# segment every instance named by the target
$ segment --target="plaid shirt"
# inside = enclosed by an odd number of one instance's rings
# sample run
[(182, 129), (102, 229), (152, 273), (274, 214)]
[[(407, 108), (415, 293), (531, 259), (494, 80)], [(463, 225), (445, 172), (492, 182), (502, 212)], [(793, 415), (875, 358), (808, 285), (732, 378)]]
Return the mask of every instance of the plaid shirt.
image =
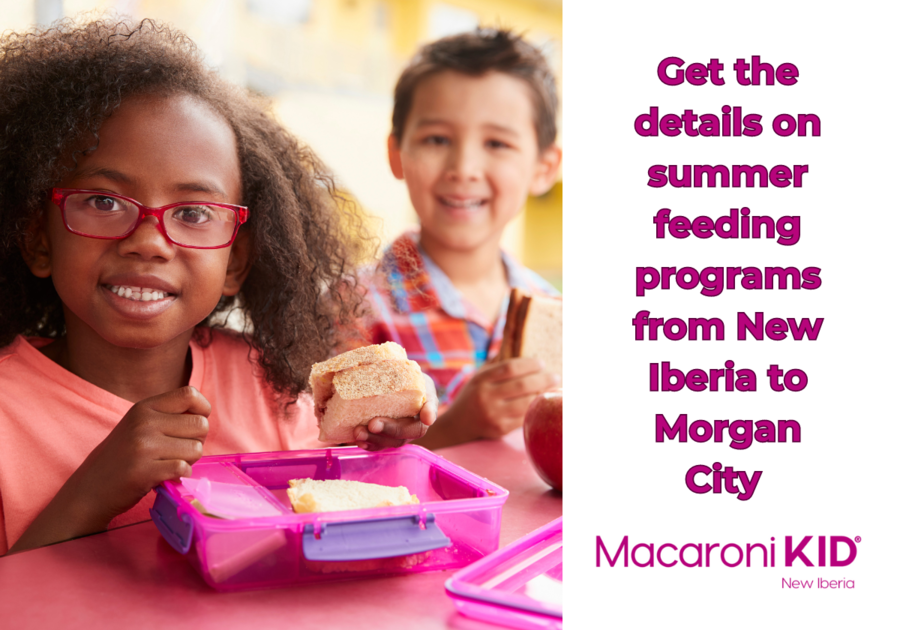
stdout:
[[(396, 342), (405, 348), (410, 359), (415, 360), (428, 375), (434, 380), (442, 412), (453, 400), (463, 385), (488, 358), (496, 355), (500, 349), (508, 304), (507, 296), (496, 321), (490, 322), (462, 296), (444, 272), (418, 248), (418, 233), (410, 232), (399, 237), (386, 251), (379, 275), (374, 273), (364, 279), (371, 316), (365, 320), (363, 334), (369, 343)], [(558, 291), (536, 273), (522, 266), (505, 253), (501, 252), (510, 287), (522, 289), (532, 294), (559, 295)]]

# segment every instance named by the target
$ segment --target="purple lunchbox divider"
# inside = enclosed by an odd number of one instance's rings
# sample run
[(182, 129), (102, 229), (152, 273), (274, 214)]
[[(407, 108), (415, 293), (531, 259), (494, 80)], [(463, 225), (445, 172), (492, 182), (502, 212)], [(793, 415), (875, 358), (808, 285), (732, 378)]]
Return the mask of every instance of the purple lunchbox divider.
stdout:
[[(524, 611), (546, 617), (562, 619), (561, 605), (547, 604), (513, 593), (484, 588), (474, 583), (520, 555), (523, 560), (534, 555), (528, 552), (560, 534), (562, 530), (562, 516), (506, 546), (484, 557), (459, 571), (445, 582), (445, 589), (453, 600), (467, 600), (514, 611)], [(516, 576), (512, 575), (496, 586), (508, 585)]]

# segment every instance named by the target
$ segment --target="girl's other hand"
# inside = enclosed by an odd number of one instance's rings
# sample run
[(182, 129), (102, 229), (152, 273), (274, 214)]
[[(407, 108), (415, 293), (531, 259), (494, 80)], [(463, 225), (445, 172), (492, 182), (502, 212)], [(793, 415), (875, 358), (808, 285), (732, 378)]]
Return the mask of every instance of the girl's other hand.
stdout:
[(424, 437), (428, 429), (437, 419), (438, 402), (434, 383), (430, 376), (423, 374), (426, 382), (426, 402), (417, 417), (408, 417), (399, 419), (380, 417), (374, 418), (365, 426), (356, 427), (354, 432), (355, 442), (357, 446), (366, 450), (380, 450), (384, 448), (399, 447), (409, 442)]
[(16, 551), (33, 548), (104, 530), (113, 518), (134, 506), (151, 490), (163, 481), (191, 475), (191, 464), (201, 457), (209, 426), (207, 418), (211, 409), (209, 402), (197, 389), (188, 386), (140, 401), (133, 406), (106, 438), (88, 456), (11, 550)]

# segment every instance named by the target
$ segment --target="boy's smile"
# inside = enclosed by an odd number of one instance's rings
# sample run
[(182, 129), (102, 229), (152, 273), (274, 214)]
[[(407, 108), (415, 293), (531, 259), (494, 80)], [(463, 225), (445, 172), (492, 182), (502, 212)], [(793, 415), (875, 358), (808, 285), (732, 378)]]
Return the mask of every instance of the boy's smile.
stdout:
[(389, 154), (393, 173), (406, 181), (412, 203), (421, 222), (423, 247), (467, 252), (483, 246), (497, 247), (504, 228), (521, 210), (529, 193), (542, 194), (554, 182), (559, 160), (556, 146), (539, 152), (530, 87), (521, 79), (498, 72), (490, 72), (482, 76), (471, 76), (451, 71), (443, 71), (425, 79), (417, 86), (401, 140), (389, 138)]
[[(209, 315), (224, 294), (234, 295), (240, 287), (229, 272), (232, 248), (212, 249), (191, 249), (172, 244), (161, 233), (155, 217), (145, 217), (132, 234), (122, 240), (105, 240), (72, 234), (66, 230), (59, 207), (49, 202), (45, 208), (44, 233), (47, 266), (37, 275), (50, 275), (64, 306), (68, 338), (79, 334), (123, 348), (155, 349), (175, 340), (186, 344), (194, 327)], [(206, 104), (186, 96), (158, 97), (131, 97), (100, 127), (98, 148), (80, 157), (76, 169), (65, 176), (59, 187), (102, 191), (127, 196), (153, 208), (184, 200), (240, 204), (241, 180), (235, 136), (229, 125)]]

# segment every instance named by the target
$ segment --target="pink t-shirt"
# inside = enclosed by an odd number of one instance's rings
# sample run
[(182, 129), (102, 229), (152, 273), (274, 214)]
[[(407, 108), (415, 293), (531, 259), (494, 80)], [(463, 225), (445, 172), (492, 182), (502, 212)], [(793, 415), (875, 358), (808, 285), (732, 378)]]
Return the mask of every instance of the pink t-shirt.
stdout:
[[(89, 454), (111, 431), (133, 404), (77, 377), (42, 354), (38, 349), (51, 340), (20, 337), (0, 351), (0, 554), (6, 553)], [(238, 337), (223, 331), (213, 331), (210, 344), (204, 347), (191, 340), (192, 372), (189, 382), (210, 401), (209, 431), (203, 450), (204, 455), (318, 448), (324, 445), (317, 440), (318, 431), (310, 397), (301, 397), (295, 412), (288, 419), (279, 414), (259, 368), (249, 360), (249, 347)], [(133, 508), (113, 519), (110, 528), (147, 520), (155, 494), (151, 492)]]

